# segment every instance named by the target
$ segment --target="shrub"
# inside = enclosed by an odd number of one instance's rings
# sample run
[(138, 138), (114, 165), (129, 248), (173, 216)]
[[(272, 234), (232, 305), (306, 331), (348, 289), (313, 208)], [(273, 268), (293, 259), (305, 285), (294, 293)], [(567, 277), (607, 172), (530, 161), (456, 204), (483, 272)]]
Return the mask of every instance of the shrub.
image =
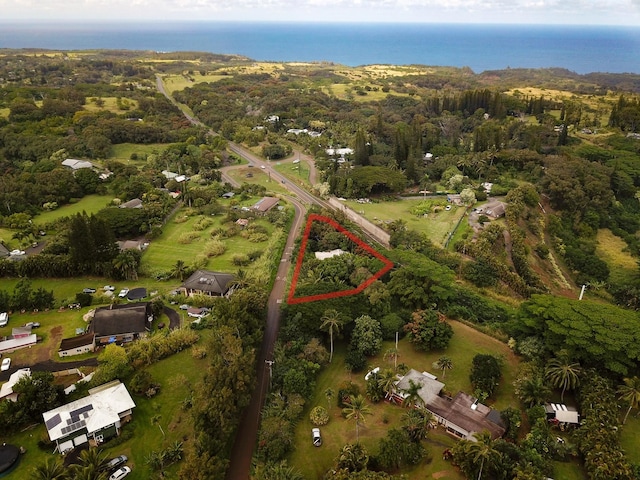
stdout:
[(247, 254), (234, 254), (231, 260), (234, 266), (245, 266), (252, 262), (251, 261)]
[(200, 238), (200, 234), (197, 232), (187, 232), (183, 234), (178, 238), (178, 243), (183, 244), (189, 244), (196, 240)]
[(317, 426), (321, 426), (326, 425), (329, 421), (329, 416), (327, 410), (321, 406), (317, 406), (311, 410), (310, 416), (310, 420), (313, 425)]
[(226, 251), (226, 247), (225, 243), (221, 240), (216, 238), (206, 243), (204, 248), (204, 252), (207, 257), (214, 257), (222, 255)]

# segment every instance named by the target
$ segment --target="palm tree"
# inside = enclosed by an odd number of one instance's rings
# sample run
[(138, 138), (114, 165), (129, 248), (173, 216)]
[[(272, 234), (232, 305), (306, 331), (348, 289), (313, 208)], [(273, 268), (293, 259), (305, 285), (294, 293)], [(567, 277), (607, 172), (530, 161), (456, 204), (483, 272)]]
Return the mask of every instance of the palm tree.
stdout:
[(474, 434), (477, 440), (476, 442), (470, 442), (467, 446), (467, 450), (474, 465), (480, 464), (479, 473), (477, 479), (480, 480), (485, 466), (490, 467), (495, 467), (500, 460), (501, 455), (500, 452), (495, 449), (491, 434), (486, 431)]
[(629, 407), (624, 417), (623, 424), (625, 424), (631, 409), (636, 408), (640, 405), (640, 378), (635, 376), (631, 378), (624, 378), (624, 384), (619, 387), (617, 391), (619, 399), (628, 403)]
[(425, 438), (426, 438), (427, 434), (433, 423), (433, 416), (427, 409), (413, 409), (407, 411), (403, 416), (404, 426), (413, 442), (419, 442)]
[(334, 389), (328, 388), (324, 391), (325, 398), (327, 399), (328, 405), (328, 410), (332, 409), (331, 408), (331, 401), (335, 395)]
[(553, 385), (558, 388), (562, 388), (561, 398), (561, 402), (564, 403), (564, 394), (567, 389), (575, 389), (580, 383), (581, 368), (579, 363), (571, 363), (569, 359), (566, 355), (560, 355), (562, 356), (550, 360), (547, 366), (545, 377), (552, 382)]
[(417, 383), (412, 380), (409, 380), (410, 387), (404, 391), (406, 395), (402, 403), (403, 407), (409, 407), (424, 406), (424, 401), (420, 395), (419, 392), (422, 387), (421, 383)]
[(151, 420), (152, 424), (157, 425), (159, 428), (164, 438), (165, 434), (160, 423), (161, 415), (157, 414), (158, 415), (154, 415)]
[(434, 363), (437, 368), (442, 370), (442, 377), (444, 380), (445, 376), (445, 371), (453, 368), (453, 363), (451, 358), (447, 356), (442, 356), (438, 358), (438, 360)]
[(129, 280), (137, 280), (138, 276), (137, 272), (138, 262), (133, 252), (129, 250), (124, 251), (119, 253), (113, 260), (113, 267), (124, 279)]
[(349, 405), (342, 410), (347, 420), (354, 419), (356, 424), (356, 432), (357, 442), (359, 442), (359, 428), (360, 422), (365, 423), (365, 416), (373, 414), (364, 397), (360, 394), (356, 396), (352, 395), (349, 396)]
[(178, 278), (181, 281), (183, 281), (186, 274), (187, 268), (186, 263), (182, 260), (177, 260), (173, 268), (172, 273), (172, 277)]
[(543, 403), (549, 398), (551, 392), (542, 374), (534, 374), (518, 380), (514, 382), (516, 394), (525, 405), (530, 408)]
[(386, 393), (385, 398), (390, 399), (396, 391), (398, 379), (396, 375), (393, 371), (389, 369), (384, 369), (379, 375), (378, 381), (380, 388)]
[(330, 338), (330, 358), (329, 362), (331, 363), (333, 354), (333, 336), (334, 332), (338, 334), (344, 323), (339, 312), (334, 309), (326, 309), (321, 319), (322, 323), (320, 328), (329, 332)]
[(107, 480), (108, 473), (105, 469), (108, 460), (105, 452), (96, 448), (90, 448), (87, 450), (82, 451), (79, 458), (80, 463), (71, 466), (69, 476), (75, 480)]
[(53, 458), (48, 458), (45, 463), (39, 465), (33, 469), (30, 478), (34, 480), (62, 480), (67, 478), (67, 471), (63, 465), (62, 460), (58, 457)]
[(392, 347), (387, 350), (384, 354), (383, 358), (386, 360), (393, 360), (394, 362), (394, 371), (397, 370), (397, 360), (399, 356), (399, 353), (397, 348), (396, 347)]

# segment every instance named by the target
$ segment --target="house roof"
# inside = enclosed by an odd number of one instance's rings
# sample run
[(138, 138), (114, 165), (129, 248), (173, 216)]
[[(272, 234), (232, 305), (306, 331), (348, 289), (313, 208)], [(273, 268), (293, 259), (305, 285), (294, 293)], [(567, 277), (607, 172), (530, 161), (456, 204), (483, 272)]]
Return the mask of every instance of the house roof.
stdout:
[(130, 333), (141, 333), (146, 331), (147, 321), (147, 302), (140, 303), (121, 305), (113, 305), (96, 309), (94, 317), (91, 323), (90, 330), (98, 337), (120, 335)]
[(65, 351), (76, 348), (82, 347), (93, 343), (95, 338), (95, 333), (87, 333), (82, 335), (78, 335), (74, 337), (62, 339), (60, 346), (59, 351)]
[(263, 197), (251, 207), (254, 210), (261, 212), (267, 212), (276, 205), (279, 201), (279, 199), (274, 197)]
[(333, 249), (335, 250), (327, 251), (320, 251), (314, 252), (315, 254), (315, 258), (320, 260), (324, 260), (335, 256), (339, 256), (343, 254), (349, 252), (346, 252), (341, 249)]
[(26, 376), (29, 377), (31, 376), (31, 372), (30, 368), (24, 368), (18, 370), (11, 374), (8, 381), (3, 384), (0, 388), (0, 400), (12, 394), (14, 385), (22, 378)]
[(8, 351), (12, 351), (21, 348), (37, 343), (37, 338), (36, 334), (31, 334), (24, 337), (8, 339), (10, 340), (0, 341), (0, 352)]
[(0, 244), (0, 256), (8, 256), (10, 255), (10, 251), (1, 243)]
[(398, 392), (404, 392), (411, 388), (411, 382), (421, 385), (421, 387), (418, 393), (422, 400), (427, 404), (437, 397), (445, 384), (437, 380), (436, 377), (426, 372), (420, 372), (411, 368), (396, 384)]
[(142, 208), (142, 200), (137, 198), (128, 201), (120, 205), (120, 208)]
[(12, 328), (12, 335), (13, 337), (20, 336), (30, 335), (32, 331), (32, 327), (30, 326), (23, 326), (19, 327), (16, 327)]
[(209, 293), (214, 293), (220, 295), (225, 294), (228, 290), (228, 284), (234, 279), (233, 275), (229, 274), (204, 270), (196, 270), (181, 286), (189, 290), (197, 290)]
[(91, 162), (83, 160), (73, 159), (64, 159), (66, 160), (62, 161), (62, 165), (73, 169), (74, 170), (86, 168), (93, 168), (93, 164)]
[(51, 441), (56, 441), (84, 428), (90, 433), (98, 431), (119, 421), (121, 415), (136, 406), (124, 384), (119, 381), (114, 381), (99, 387), (89, 390), (89, 395), (80, 399), (44, 413), (43, 417)]
[(492, 438), (499, 438), (504, 434), (505, 430), (504, 426), (498, 413), (489, 407), (478, 402), (477, 399), (463, 392), (460, 392), (452, 399), (437, 397), (427, 404), (427, 409), (451, 423), (471, 433), (481, 432), (486, 430), (491, 434)]

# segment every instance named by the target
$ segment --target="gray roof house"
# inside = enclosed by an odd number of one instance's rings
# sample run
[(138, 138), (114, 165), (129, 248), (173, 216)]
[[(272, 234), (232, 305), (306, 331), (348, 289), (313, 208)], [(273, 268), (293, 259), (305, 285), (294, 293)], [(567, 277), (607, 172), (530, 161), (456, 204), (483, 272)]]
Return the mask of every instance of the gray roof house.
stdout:
[(103, 307), (97, 308), (89, 328), (89, 332), (95, 334), (95, 343), (97, 346), (111, 343), (123, 343), (135, 340), (146, 335), (149, 329), (149, 325), (153, 318), (150, 306), (148, 302), (141, 302), (137, 303), (120, 305), (114, 304), (107, 307)]
[(73, 170), (83, 169), (88, 168), (93, 168), (93, 164), (91, 162), (83, 160), (73, 159), (64, 159), (66, 160), (62, 161), (62, 165), (72, 169)]
[(143, 204), (142, 200), (140, 199), (136, 198), (121, 204), (119, 207), (122, 208), (142, 208)]
[(84, 444), (98, 445), (111, 438), (120, 434), (122, 425), (130, 420), (133, 408), (136, 406), (125, 386), (118, 380), (88, 390), (90, 395), (44, 413), (43, 417), (50, 440), (56, 443), (56, 451), (64, 453)]
[(396, 383), (397, 392), (393, 395), (397, 401), (407, 397), (407, 392), (411, 387), (411, 383), (420, 385), (419, 395), (426, 409), (437, 419), (438, 423), (444, 426), (447, 432), (459, 438), (476, 441), (474, 434), (484, 431), (488, 431), (494, 439), (502, 436), (505, 432), (505, 428), (498, 411), (482, 404), (475, 398), (463, 392), (459, 392), (456, 396), (452, 398), (441, 395), (441, 391), (444, 386), (435, 376), (427, 372), (419, 372), (412, 369)]
[(195, 295), (222, 296), (229, 294), (229, 283), (234, 279), (234, 275), (219, 272), (215, 272), (204, 270), (197, 270), (183, 283), (180, 289), (184, 295), (191, 296)]

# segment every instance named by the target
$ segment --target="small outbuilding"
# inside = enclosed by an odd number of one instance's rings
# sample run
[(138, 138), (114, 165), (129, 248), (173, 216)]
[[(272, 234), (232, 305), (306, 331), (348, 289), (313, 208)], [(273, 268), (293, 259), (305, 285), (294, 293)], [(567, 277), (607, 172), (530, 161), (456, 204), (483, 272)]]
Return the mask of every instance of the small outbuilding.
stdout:
[(60, 358), (64, 357), (82, 354), (92, 352), (95, 350), (95, 333), (85, 333), (87, 334), (78, 335), (74, 337), (62, 339), (58, 354)]

